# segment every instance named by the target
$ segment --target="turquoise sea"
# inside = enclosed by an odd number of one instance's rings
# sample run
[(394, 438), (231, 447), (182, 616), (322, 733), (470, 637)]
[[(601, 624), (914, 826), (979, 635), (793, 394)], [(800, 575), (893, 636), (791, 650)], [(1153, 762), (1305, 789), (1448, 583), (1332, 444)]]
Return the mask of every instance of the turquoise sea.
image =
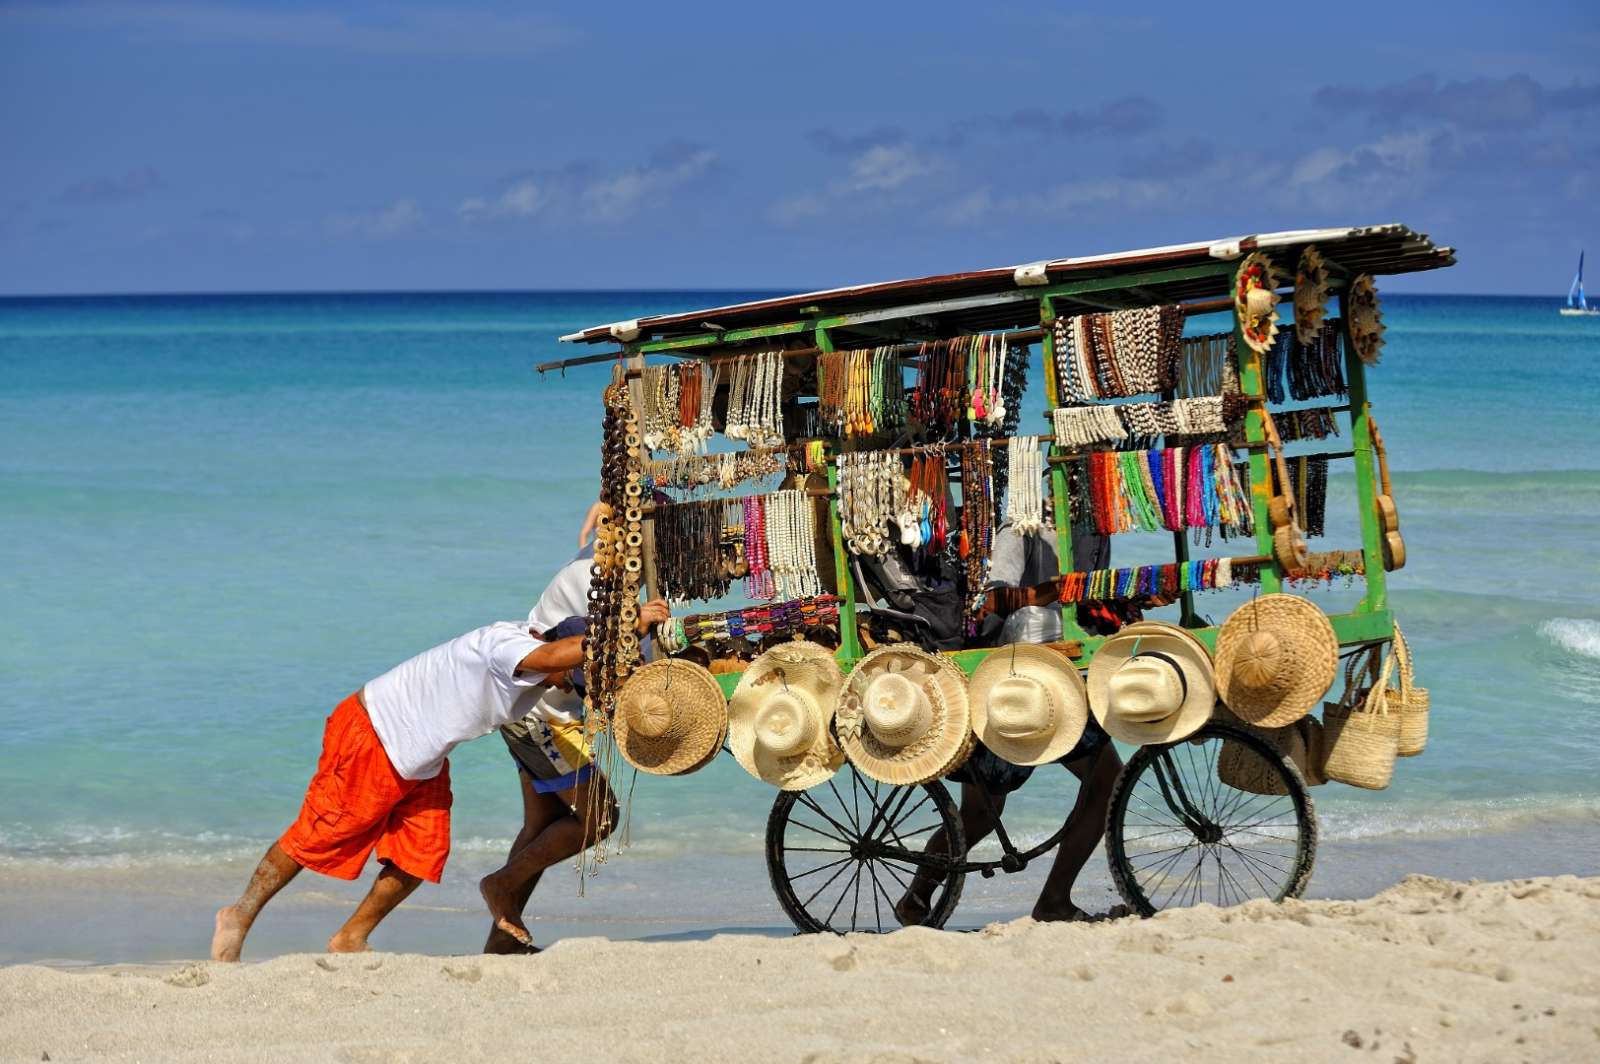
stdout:
[[(602, 366), (539, 377), (533, 363), (575, 353), (555, 337), (583, 325), (746, 298), (747, 292), (627, 292), (0, 299), (0, 959), (107, 960), (199, 955), (212, 908), (232, 898), (253, 860), (293, 815), (317, 755), (322, 720), (338, 700), (398, 660), (480, 623), (522, 615), (573, 546), (595, 484)], [(1391, 577), (1392, 601), (1415, 647), (1434, 704), (1432, 746), (1378, 795), (1332, 786), (1316, 791), (1325, 842), (1312, 892), (1368, 892), (1416, 869), (1487, 875), (1600, 870), (1600, 442), (1600, 323), (1559, 318), (1550, 299), (1396, 296), (1386, 299), (1390, 344), (1370, 386), (1396, 472), (1395, 490), (1412, 564)], [(759, 844), (772, 793), (727, 762), (684, 780), (641, 780), (633, 797), (633, 842), (577, 899), (577, 878), (553, 872), (534, 903), (562, 931), (651, 934), (784, 925), (766, 885)], [(474, 949), (477, 917), (471, 886), (514, 834), (520, 812), (512, 768), (492, 736), (456, 753), (456, 859), (443, 886), (422, 891), (384, 932), (388, 948)], [(306, 875), (260, 925), (253, 954), (319, 946), (350, 892)], [(957, 920), (1023, 913), (1042, 868), (974, 884)], [(1072, 798), (1069, 785), (1039, 775), (1016, 812), (1021, 833), (1050, 830)], [(1329, 546), (1353, 545), (1353, 514), (1330, 515)], [(1085, 905), (1106, 893), (1103, 870), (1090, 872)], [(1219, 619), (1230, 607), (1220, 596), (1201, 605)]]

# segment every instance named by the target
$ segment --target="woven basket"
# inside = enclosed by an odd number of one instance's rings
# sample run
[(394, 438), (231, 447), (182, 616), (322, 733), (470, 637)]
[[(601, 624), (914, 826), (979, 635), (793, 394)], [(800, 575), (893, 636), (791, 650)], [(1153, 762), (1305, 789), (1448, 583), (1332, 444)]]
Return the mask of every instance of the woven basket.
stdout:
[(1427, 746), (1430, 702), (1429, 690), (1414, 685), (1414, 660), (1398, 623), (1396, 623), (1393, 654), (1399, 673), (1399, 686), (1386, 689), (1386, 696), (1390, 708), (1398, 711), (1400, 722), (1397, 755), (1401, 757), (1418, 756)]
[[(1315, 718), (1309, 716), (1284, 727), (1262, 728), (1247, 724), (1219, 704), (1217, 719), (1254, 733), (1290, 759), (1300, 771), (1309, 787), (1327, 782), (1321, 771), (1322, 724)], [(1231, 740), (1224, 740), (1218, 756), (1217, 777), (1228, 786), (1254, 794), (1280, 795), (1288, 793), (1281, 777), (1251, 748)]]
[[(1359, 687), (1356, 665), (1359, 656), (1352, 658), (1347, 670), (1345, 692), (1339, 703), (1324, 703), (1324, 752), (1323, 773), (1327, 779), (1370, 790), (1385, 790), (1391, 780), (1399, 742), (1400, 715), (1387, 704), (1387, 687), (1393, 667), (1393, 655), (1386, 659), (1379, 679), (1368, 688)], [(1379, 651), (1373, 651), (1368, 659), (1375, 670)]]

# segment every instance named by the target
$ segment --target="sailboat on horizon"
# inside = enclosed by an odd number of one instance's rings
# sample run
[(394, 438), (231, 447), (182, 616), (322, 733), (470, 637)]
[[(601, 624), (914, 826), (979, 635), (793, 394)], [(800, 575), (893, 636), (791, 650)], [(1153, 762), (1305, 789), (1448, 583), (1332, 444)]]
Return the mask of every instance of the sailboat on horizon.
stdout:
[(1584, 251), (1580, 251), (1577, 273), (1569, 290), (1566, 306), (1560, 308), (1559, 313), (1564, 316), (1600, 316), (1600, 308), (1592, 308), (1587, 304), (1583, 284)]

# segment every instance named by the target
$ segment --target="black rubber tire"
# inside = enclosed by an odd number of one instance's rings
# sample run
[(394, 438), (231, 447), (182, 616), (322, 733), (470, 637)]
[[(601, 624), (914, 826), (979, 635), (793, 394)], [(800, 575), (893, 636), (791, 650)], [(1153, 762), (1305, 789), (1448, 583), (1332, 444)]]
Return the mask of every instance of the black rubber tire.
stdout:
[[(814, 820), (831, 805), (841, 812), (825, 825), (836, 833), (841, 846), (862, 841), (863, 817), (850, 817), (851, 808), (841, 796), (841, 784), (847, 781), (854, 797), (875, 786), (874, 798), (884, 810), (901, 809), (896, 825), (909, 822), (927, 804), (937, 827), (942, 827), (956, 854), (965, 855), (965, 839), (956, 807), (943, 783), (935, 781), (916, 787), (894, 787), (865, 779), (848, 762), (830, 782), (803, 792), (780, 792), (769, 815), (766, 836), (766, 862), (772, 887), (784, 911), (801, 933), (887, 932), (902, 926), (892, 907), (910, 881), (906, 866), (836, 850), (846, 856), (816, 868), (800, 868), (800, 859), (790, 860), (799, 851), (787, 841), (791, 827), (806, 832), (806, 842), (818, 841), (815, 828), (800, 828), (794, 814), (797, 806)], [(953, 913), (960, 898), (966, 874), (950, 870), (936, 884), (927, 916), (920, 925), (941, 928)], [(824, 905), (831, 895), (825, 886), (803, 900), (795, 880), (834, 867), (826, 884), (855, 881), (857, 904), (842, 904), (849, 888), (845, 886), (831, 911)], [(872, 911), (863, 913), (858, 898), (864, 878), (872, 881), (868, 891), (875, 903)], [(873, 833), (874, 840), (885, 840), (887, 833), (882, 824)], [(929, 827), (915, 833), (925, 839)], [(915, 841), (907, 839), (906, 848), (915, 848)], [(926, 793), (920, 800), (914, 796), (918, 790)]]
[[(1191, 737), (1174, 744), (1141, 747), (1130, 759), (1115, 781), (1107, 815), (1106, 848), (1112, 879), (1129, 910), (1147, 917), (1164, 908), (1204, 901), (1220, 905), (1239, 904), (1260, 888), (1259, 895), (1275, 901), (1302, 896), (1311, 876), (1318, 840), (1314, 803), (1297, 765), (1260, 737), (1234, 725), (1212, 721)], [(1194, 898), (1185, 890), (1174, 889), (1163, 904), (1157, 904), (1161, 890), (1148, 890), (1139, 873), (1153, 866), (1137, 867), (1134, 862), (1152, 854), (1128, 854), (1130, 805), (1143, 777), (1157, 778), (1152, 767), (1165, 752), (1182, 752), (1186, 745), (1220, 749), (1222, 740), (1240, 743), (1266, 760), (1269, 770), (1277, 773), (1286, 792), (1282, 795), (1259, 795), (1231, 787), (1216, 777), (1216, 760), (1210, 759), (1209, 797), (1203, 799), (1212, 812), (1221, 812), (1221, 842), (1207, 844), (1191, 832), (1188, 847), (1211, 851), (1218, 868), (1217, 897), (1205, 897), (1204, 880), (1197, 876)], [(1245, 814), (1259, 812), (1262, 799), (1269, 799), (1268, 810), (1283, 802), (1283, 816), (1293, 815), (1293, 840), (1285, 834), (1281, 867), (1275, 863), (1281, 855), (1250, 857), (1226, 841), (1243, 830), (1266, 836), (1259, 828), (1227, 823), (1231, 814), (1242, 821)], [(1240, 877), (1229, 879), (1220, 853), (1226, 848), (1255, 883)], [(1171, 860), (1177, 868), (1187, 867), (1183, 851)], [(1153, 822), (1133, 825), (1136, 831), (1148, 833)], [(1198, 855), (1194, 871), (1204, 868), (1205, 853)], [(1191, 748), (1187, 764), (1197, 768)], [(1153, 865), (1165, 865), (1169, 859), (1161, 856)], [(1163, 766), (1184, 763), (1168, 758)], [(1138, 800), (1149, 805), (1142, 792)], [(1286, 851), (1293, 842), (1292, 858)]]

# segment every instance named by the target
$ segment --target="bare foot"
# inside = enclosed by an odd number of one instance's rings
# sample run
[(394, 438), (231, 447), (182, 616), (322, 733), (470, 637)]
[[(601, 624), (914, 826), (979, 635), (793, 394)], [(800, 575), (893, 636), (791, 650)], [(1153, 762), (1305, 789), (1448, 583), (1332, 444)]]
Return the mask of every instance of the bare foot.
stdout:
[(250, 924), (238, 912), (235, 906), (228, 906), (218, 911), (215, 918), (214, 931), (210, 955), (214, 961), (235, 962), (239, 961), (244, 940)]
[(1046, 903), (1042, 898), (1035, 906), (1031, 914), (1032, 919), (1041, 922), (1084, 922), (1090, 919), (1088, 914), (1070, 902), (1060, 903)]
[(519, 941), (496, 924), (491, 930), (483, 950), (484, 954), (515, 955), (530, 955), (540, 952), (539, 948), (531, 944), (526, 944)]
[(912, 889), (907, 892), (894, 907), (895, 914), (903, 926), (914, 926), (923, 924), (929, 916), (929, 900)]
[(327, 952), (334, 953), (356, 953), (369, 951), (370, 947), (364, 937), (360, 938), (346, 934), (342, 929), (330, 939), (327, 945)]
[(517, 915), (512, 915), (515, 902), (510, 891), (499, 878), (498, 873), (492, 873), (480, 880), (480, 892), (487, 906), (496, 930), (508, 936), (523, 947), (532, 948), (534, 944), (531, 934)]

